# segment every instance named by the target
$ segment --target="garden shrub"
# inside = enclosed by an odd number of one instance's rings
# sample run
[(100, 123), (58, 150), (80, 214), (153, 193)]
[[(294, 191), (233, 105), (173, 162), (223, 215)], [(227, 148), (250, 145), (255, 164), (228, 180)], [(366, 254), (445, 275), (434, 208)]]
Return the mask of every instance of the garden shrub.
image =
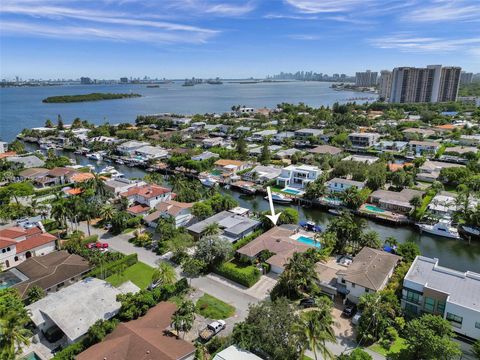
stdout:
[(215, 268), (214, 267), (214, 272), (224, 277), (240, 284), (244, 286), (249, 287), (253, 286), (260, 278), (260, 271), (256, 267), (252, 265), (246, 266), (239, 265), (233, 262), (226, 262)]
[(96, 277), (102, 279), (106, 278), (113, 274), (117, 273), (122, 267), (125, 268), (133, 265), (138, 262), (137, 254), (135, 253), (126, 256), (120, 259), (103, 266), (99, 266), (95, 268), (87, 274), (87, 277)]

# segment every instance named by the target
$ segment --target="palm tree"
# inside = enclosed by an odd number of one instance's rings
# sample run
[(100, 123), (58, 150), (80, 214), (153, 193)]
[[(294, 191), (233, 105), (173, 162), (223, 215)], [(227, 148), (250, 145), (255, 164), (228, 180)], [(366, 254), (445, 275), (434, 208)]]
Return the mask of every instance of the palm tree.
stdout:
[(0, 344), (0, 358), (5, 359), (14, 359), (21, 351), (22, 345), (29, 345), (31, 333), (26, 327), (26, 326), (29, 321), (28, 315), (21, 314), (16, 311), (12, 311), (12, 313), (8, 313), (0, 319), (0, 327), (1, 331)]
[(327, 347), (328, 342), (336, 343), (336, 339), (333, 328), (333, 324), (334, 322), (331, 315), (331, 307), (327, 304), (322, 304), (319, 308), (301, 313), (299, 328), (303, 333), (307, 341), (306, 347), (313, 352), (316, 360), (318, 359), (317, 354), (317, 350), (321, 355), (323, 359), (334, 359), (335, 357)]
[(113, 218), (115, 214), (116, 211), (114, 207), (110, 204), (105, 204), (105, 205), (101, 207), (99, 213), (103, 220), (107, 222), (110, 222)]
[(218, 235), (220, 231), (220, 228), (218, 223), (214, 222), (206, 226), (204, 230), (202, 235), (205, 236), (211, 236)]
[(157, 269), (153, 272), (152, 277), (152, 282), (159, 282), (163, 285), (171, 285), (175, 283), (176, 279), (176, 274), (175, 270), (172, 265), (166, 262), (160, 262)]
[(187, 300), (182, 302), (177, 310), (172, 316), (171, 322), (173, 327), (177, 333), (183, 332), (183, 338), (186, 332), (192, 329), (195, 318), (195, 306), (191, 300)]
[(68, 209), (66, 200), (63, 198), (59, 198), (52, 203), (51, 211), (51, 215), (60, 225), (60, 227), (66, 229), (67, 234), (68, 232), (67, 217), (68, 213)]

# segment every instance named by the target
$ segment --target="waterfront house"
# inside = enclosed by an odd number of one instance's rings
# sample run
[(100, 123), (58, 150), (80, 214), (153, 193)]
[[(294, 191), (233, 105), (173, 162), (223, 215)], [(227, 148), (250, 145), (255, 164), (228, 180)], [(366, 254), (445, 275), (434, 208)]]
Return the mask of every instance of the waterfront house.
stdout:
[(26, 156), (10, 156), (6, 158), (7, 161), (13, 163), (14, 163), (24, 167), (22, 168), (40, 168), (44, 166), (45, 162), (34, 155), (28, 155)]
[(469, 271), (463, 272), (440, 266), (438, 259), (421, 256), (417, 256), (406, 275), (403, 282), (401, 306), (409, 314), (419, 316), (426, 313), (438, 315), (448, 320), (457, 334), (473, 339), (480, 339), (480, 274)]
[(283, 169), (272, 166), (268, 166), (258, 165), (248, 172), (242, 176), (243, 180), (252, 181), (259, 183), (264, 183), (276, 179), (281, 173)]
[(263, 131), (254, 132), (251, 137), (252, 141), (259, 142), (261, 142), (268, 138), (275, 136), (278, 132), (277, 130), (261, 130)]
[(120, 142), (121, 141), (117, 139), (112, 137), (102, 136), (98, 136), (96, 137), (90, 138), (90, 139), (86, 141), (89, 143), (98, 143), (107, 144), (109, 145), (114, 144), (118, 142)]
[(343, 149), (329, 145), (320, 145), (312, 149), (308, 150), (309, 153), (317, 155), (327, 155), (325, 154), (332, 155), (337, 155), (343, 152)]
[(172, 191), (171, 189), (154, 184), (145, 184), (147, 185), (142, 185), (130, 187), (127, 191), (120, 193), (120, 197), (121, 196), (127, 199), (130, 205), (134, 203), (146, 205), (152, 208), (159, 203), (163, 201), (171, 200), (173, 195)]
[(69, 254), (66, 250), (55, 251), (46, 255), (32, 257), (15, 267), (15, 274), (19, 275), (19, 282), (13, 285), (13, 288), (17, 289), (22, 299), (26, 298), (29, 289), (35, 286), (39, 287), (48, 293), (57, 291), (78, 281), (91, 270), (92, 267), (87, 260), (75, 254)]
[(138, 157), (139, 157), (143, 160), (147, 160), (162, 159), (168, 157), (168, 151), (158, 146), (155, 146), (147, 145), (136, 149), (133, 154)]
[(224, 145), (224, 141), (222, 137), (214, 137), (212, 138), (207, 138), (202, 140), (202, 144), (204, 148), (209, 148), (213, 147), (222, 146)]
[(364, 188), (365, 184), (364, 182), (356, 181), (347, 179), (339, 178), (334, 178), (328, 181), (327, 181), (325, 185), (327, 186), (329, 192), (332, 193), (341, 193), (348, 189), (352, 187), (354, 187), (360, 190)]
[(316, 180), (323, 172), (316, 166), (306, 165), (290, 165), (282, 169), (280, 176), (277, 177), (276, 182), (278, 186), (283, 187), (290, 187), (305, 188), (307, 184)]
[(368, 148), (373, 146), (378, 140), (380, 138), (380, 134), (376, 133), (371, 133), (365, 132), (363, 133), (352, 133), (348, 135), (348, 139), (349, 139), (352, 145), (352, 147), (364, 148)]
[(17, 266), (24, 261), (34, 256), (40, 256), (48, 254), (55, 251), (57, 238), (55, 236), (45, 232), (42, 225), (26, 229), (22, 227), (11, 227), (0, 230), (0, 264), (3, 264), (3, 269)]
[(135, 151), (145, 146), (151, 145), (147, 142), (139, 141), (135, 140), (131, 140), (118, 145), (117, 150), (124, 155), (129, 156), (133, 156)]
[(219, 158), (219, 154), (208, 151), (205, 151), (198, 155), (196, 155), (191, 157), (191, 160), (197, 161), (201, 161), (206, 160), (213, 158)]
[(261, 226), (261, 223), (244, 215), (240, 215), (235, 211), (223, 211), (208, 218), (190, 226), (187, 229), (191, 235), (198, 239), (201, 237), (207, 226), (215, 223), (219, 225), (221, 237), (233, 243), (247, 236), (252, 233)]
[(313, 247), (294, 239), (294, 236), (298, 230), (296, 226), (290, 225), (280, 225), (272, 228), (244, 246), (237, 250), (237, 254), (249, 260), (254, 260), (263, 252), (268, 251), (274, 254), (265, 261), (271, 266), (271, 271), (277, 274), (282, 273), (286, 264), (287, 264), (295, 252), (302, 253)]
[(304, 128), (295, 131), (295, 138), (299, 139), (300, 140), (308, 140), (308, 138), (313, 137), (318, 137), (323, 134), (323, 130), (319, 129)]
[(445, 191), (441, 191), (434, 196), (431, 201), (427, 207), (427, 210), (434, 215), (438, 216), (442, 218), (451, 218), (451, 217), (457, 209), (457, 194)]
[(155, 211), (145, 216), (144, 221), (151, 227), (156, 228), (159, 218), (172, 218), (176, 227), (186, 226), (194, 217), (191, 213), (191, 210), (193, 206), (193, 203), (187, 203), (179, 202), (172, 200), (169, 200), (159, 203), (155, 206)]
[(85, 350), (76, 357), (77, 360), (129, 360), (133, 359), (152, 360), (190, 360), (194, 358), (195, 348), (192, 343), (176, 337), (169, 332), (172, 317), (177, 308), (175, 304), (171, 302), (161, 302), (152, 308), (143, 316), (135, 320), (120, 323), (117, 327), (100, 342)]
[(273, 143), (277, 144), (281, 144), (284, 140), (291, 139), (295, 137), (295, 133), (290, 131), (286, 131), (282, 132), (279, 132), (273, 136), (272, 141)]
[(378, 161), (379, 159), (378, 157), (365, 155), (351, 155), (342, 159), (342, 161), (353, 161), (363, 163), (367, 165), (370, 165)]
[(374, 145), (376, 150), (383, 152), (400, 152), (407, 148), (408, 142), (400, 141), (390, 141), (382, 140), (380, 141)]
[(365, 247), (353, 258), (352, 263), (344, 270), (337, 271), (337, 291), (342, 294), (346, 295), (347, 299), (354, 303), (358, 303), (360, 297), (367, 293), (374, 293), (385, 288), (395, 269), (401, 257), (389, 253), (382, 250)]
[(248, 168), (248, 163), (242, 161), (225, 159), (218, 159), (214, 164), (216, 170), (221, 172), (223, 174), (227, 175), (231, 175)]
[(435, 181), (439, 178), (441, 170), (445, 168), (458, 167), (464, 167), (464, 165), (444, 162), (427, 160), (424, 164), (420, 166), (419, 171), (416, 176), (416, 179), (420, 181), (431, 182)]
[(49, 170), (50, 169), (42, 168), (37, 168), (33, 167), (35, 168), (28, 168), (19, 172), (18, 175), (18, 179), (21, 181), (34, 181), (38, 178), (40, 178), (44, 177), (48, 174)]
[(273, 156), (274, 159), (278, 159), (282, 160), (289, 159), (294, 155), (298, 153), (301, 153), (301, 150), (294, 148), (288, 148), (290, 149), (280, 150), (276, 153)]
[(413, 210), (413, 206), (409, 202), (416, 196), (422, 197), (424, 193), (421, 191), (410, 189), (404, 189), (400, 192), (396, 192), (392, 191), (379, 189), (371, 193), (369, 199), (370, 203), (377, 205), (379, 208), (390, 211), (395, 212), (404, 213), (408, 213)]
[(103, 183), (105, 190), (114, 196), (118, 196), (121, 193), (127, 192), (129, 188), (136, 187), (147, 185), (145, 181), (139, 180), (131, 180), (127, 178), (116, 177), (116, 178), (108, 180)]
[(413, 140), (408, 143), (409, 148), (414, 154), (418, 156), (426, 154), (436, 155), (434, 154), (439, 150), (440, 146), (440, 144), (436, 142), (428, 141), (413, 141)]
[(89, 328), (98, 320), (108, 320), (117, 314), (122, 304), (117, 300), (117, 296), (122, 293), (139, 291), (139, 288), (130, 282), (125, 283), (119, 288), (114, 287), (106, 281), (94, 278), (88, 278), (71, 285), (56, 292), (52, 292), (45, 297), (32, 304), (25, 307), (31, 314), (31, 318), (38, 332), (48, 333), (61, 332), (64, 345), (73, 343), (79, 340), (87, 333)]

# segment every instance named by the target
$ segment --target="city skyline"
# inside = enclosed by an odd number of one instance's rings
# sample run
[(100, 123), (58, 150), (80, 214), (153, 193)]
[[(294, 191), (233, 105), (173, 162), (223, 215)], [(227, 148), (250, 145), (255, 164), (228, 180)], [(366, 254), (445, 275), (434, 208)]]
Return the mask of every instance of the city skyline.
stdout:
[(0, 9), (1, 78), (78, 78), (82, 76), (117, 79), (123, 76), (168, 78), (201, 77), (206, 78), (219, 76), (227, 78), (262, 77), (281, 72), (293, 72), (302, 69), (330, 74), (339, 73), (353, 74), (366, 69), (377, 71), (402, 66), (424, 66), (428, 64), (441, 64), (445, 66), (459, 66), (467, 72), (480, 72), (480, 38), (477, 31), (480, 15), (480, 3), (471, 0), (449, 1), (390, 1), (386, 2), (350, 0), (339, 3), (335, 1), (292, 0), (278, 1), (206, 1), (196, 0), (155, 2), (135, 0), (118, 2), (108, 1), (91, 2), (47, 0), (5, 0)]

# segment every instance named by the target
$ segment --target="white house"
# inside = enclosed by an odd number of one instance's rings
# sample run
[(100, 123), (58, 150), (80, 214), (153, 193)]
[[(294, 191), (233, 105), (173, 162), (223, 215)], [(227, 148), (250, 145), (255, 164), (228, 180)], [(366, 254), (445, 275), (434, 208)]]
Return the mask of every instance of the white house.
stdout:
[(6, 142), (0, 141), (0, 154), (2, 154), (8, 151), (8, 143)]
[(298, 139), (307, 139), (310, 137), (317, 137), (323, 134), (323, 130), (319, 129), (304, 128), (295, 131), (295, 137)]
[(278, 176), (276, 181), (278, 186), (287, 187), (295, 187), (304, 188), (308, 183), (316, 180), (322, 173), (322, 172), (318, 167), (309, 165), (291, 165), (282, 169), (280, 176)]
[(133, 155), (136, 150), (148, 145), (151, 145), (147, 142), (132, 140), (123, 143), (117, 146), (117, 150), (121, 153), (125, 155)]
[(212, 138), (207, 138), (203, 140), (202, 139), (202, 143), (203, 147), (208, 148), (219, 146), (222, 146), (224, 142), (223, 138), (221, 137), (216, 137)]
[(143, 158), (144, 159), (149, 160), (156, 159), (160, 159), (168, 157), (168, 151), (158, 146), (145, 145), (135, 150), (134, 149), (134, 154)]
[(115, 196), (116, 196), (127, 191), (131, 188), (134, 187), (142, 186), (146, 185), (146, 182), (139, 180), (129, 180), (131, 179), (118, 177), (110, 180), (108, 180), (103, 183), (106, 190), (113, 194)]
[(348, 299), (354, 303), (358, 303), (359, 299), (363, 294), (376, 292), (384, 289), (393, 273), (394, 270), (401, 257), (386, 252), (382, 250), (365, 247), (354, 257), (352, 262), (347, 269), (337, 272), (337, 291), (346, 295)]
[(0, 230), (0, 262), (3, 266), (3, 268), (7, 269), (18, 265), (27, 259), (34, 256), (40, 256), (48, 254), (56, 250), (56, 237), (44, 231), (42, 226), (36, 226), (28, 229), (20, 227), (11, 227)]
[(348, 137), (353, 147), (367, 148), (373, 146), (377, 141), (380, 137), (380, 134), (376, 133), (370, 133), (364, 132), (366, 133), (352, 133), (348, 135)]
[(163, 218), (168, 218), (170, 217), (174, 219), (176, 228), (177, 227), (185, 226), (195, 217), (191, 214), (191, 210), (193, 206), (193, 203), (187, 203), (179, 202), (172, 200), (167, 200), (156, 205), (155, 208), (156, 210), (149, 215), (145, 216), (144, 221), (151, 227), (156, 227), (158, 219)]
[(464, 165), (437, 161), (432, 161), (428, 160), (421, 166), (420, 166), (418, 174), (416, 175), (416, 179), (421, 181), (432, 182), (438, 179), (440, 173), (443, 168), (460, 167), (464, 167)]
[(146, 205), (152, 208), (159, 203), (164, 201), (171, 200), (173, 194), (171, 189), (167, 188), (154, 184), (148, 184), (141, 186), (135, 186), (130, 188), (125, 192), (124, 192), (119, 195), (129, 200), (129, 204), (136, 203)]
[(415, 315), (426, 313), (436, 314), (448, 320), (451, 324), (454, 331), (459, 334), (474, 339), (480, 339), (480, 308), (479, 304), (480, 294), (480, 274), (468, 271), (463, 272), (440, 266), (438, 259), (421, 256), (417, 256), (406, 275), (403, 282), (403, 286), (401, 304), (406, 312)]
[(263, 131), (254, 132), (251, 137), (252, 141), (254, 141), (258, 142), (262, 141), (266, 138), (275, 136), (278, 132), (277, 130), (261, 130)]
[(355, 187), (360, 190), (364, 188), (365, 184), (364, 182), (356, 181), (347, 179), (339, 178), (334, 178), (326, 182), (326, 184), (330, 193), (340, 193), (352, 187)]
[(421, 155), (427, 153), (431, 154), (435, 154), (439, 149), (440, 148), (440, 144), (436, 142), (428, 141), (410, 141), (408, 145), (410, 150), (417, 155)]
[(263, 359), (250, 352), (245, 350), (241, 349), (234, 345), (232, 345), (217, 353), (213, 359), (214, 360), (261, 360)]
[(474, 135), (461, 135), (459, 140), (459, 144), (462, 145), (472, 146), (476, 146), (480, 145), (480, 134), (476, 134)]

